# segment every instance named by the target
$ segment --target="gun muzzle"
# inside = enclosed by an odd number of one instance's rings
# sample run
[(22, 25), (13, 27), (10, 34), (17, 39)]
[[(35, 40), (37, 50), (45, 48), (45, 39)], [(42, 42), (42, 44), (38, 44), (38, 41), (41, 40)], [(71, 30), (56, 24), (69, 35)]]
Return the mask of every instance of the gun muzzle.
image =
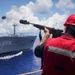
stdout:
[(30, 23), (26, 20), (20, 20), (20, 23), (23, 24), (28, 24)]

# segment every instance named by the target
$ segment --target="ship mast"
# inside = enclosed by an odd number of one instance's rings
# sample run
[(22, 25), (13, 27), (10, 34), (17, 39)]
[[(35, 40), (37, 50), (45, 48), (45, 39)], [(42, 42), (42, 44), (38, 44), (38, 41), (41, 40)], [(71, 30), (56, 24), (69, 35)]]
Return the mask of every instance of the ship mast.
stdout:
[(16, 26), (18, 26), (14, 24), (14, 26), (13, 24), (14, 30), (13, 34), (15, 37), (16, 31)]
[[(14, 24), (13, 26), (14, 28), (13, 36), (16, 36), (16, 26), (18, 26)], [(6, 16), (2, 16), (2, 19), (5, 20), (6, 18)]]

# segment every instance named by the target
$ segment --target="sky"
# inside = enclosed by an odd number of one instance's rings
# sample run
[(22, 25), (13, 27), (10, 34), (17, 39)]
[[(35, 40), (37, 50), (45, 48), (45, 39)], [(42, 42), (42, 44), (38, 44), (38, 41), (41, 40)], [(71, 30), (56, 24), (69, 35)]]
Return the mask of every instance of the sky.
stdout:
[[(14, 24), (17, 25), (16, 29), (16, 33), (29, 33), (27, 34), (32, 33), (37, 34), (39, 31), (40, 30), (36, 28), (31, 25), (25, 25), (18, 22), (22, 19), (25, 20), (28, 20), (30, 23), (39, 24), (53, 28), (60, 29), (64, 29), (64, 26), (63, 25), (66, 20), (68, 16), (75, 13), (75, 0), (0, 0), (0, 34), (13, 34), (13, 26)], [(2, 16), (6, 16), (6, 19), (2, 19)]]

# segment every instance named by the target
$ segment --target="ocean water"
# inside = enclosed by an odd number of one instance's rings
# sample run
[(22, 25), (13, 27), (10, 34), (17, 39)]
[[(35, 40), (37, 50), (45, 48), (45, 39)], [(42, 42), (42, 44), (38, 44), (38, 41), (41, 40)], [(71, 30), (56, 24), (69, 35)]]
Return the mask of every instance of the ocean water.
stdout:
[[(33, 71), (40, 70), (41, 63), (40, 58), (37, 58), (34, 54), (34, 49), (38, 42), (37, 43), (37, 39), (34, 44), (33, 49), (28, 50), (24, 51), (21, 51), (15, 54), (9, 55), (9, 54), (5, 56), (0, 57), (0, 75), (17, 75), (29, 72)], [(38, 74), (30, 74), (33, 75), (40, 75), (40, 73), (36, 73)]]

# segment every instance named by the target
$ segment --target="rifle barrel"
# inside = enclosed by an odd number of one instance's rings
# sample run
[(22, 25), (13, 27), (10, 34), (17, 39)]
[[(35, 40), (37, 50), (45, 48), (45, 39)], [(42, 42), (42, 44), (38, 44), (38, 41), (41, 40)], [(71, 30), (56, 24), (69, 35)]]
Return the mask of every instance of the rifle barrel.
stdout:
[(54, 35), (61, 35), (63, 31), (63, 30), (52, 28), (41, 25), (39, 24), (30, 23), (29, 21), (25, 20), (20, 20), (20, 23), (25, 24), (30, 24), (37, 28), (41, 30), (44, 30), (44, 27), (46, 27), (48, 30), (49, 28), (50, 33), (52, 33)]

